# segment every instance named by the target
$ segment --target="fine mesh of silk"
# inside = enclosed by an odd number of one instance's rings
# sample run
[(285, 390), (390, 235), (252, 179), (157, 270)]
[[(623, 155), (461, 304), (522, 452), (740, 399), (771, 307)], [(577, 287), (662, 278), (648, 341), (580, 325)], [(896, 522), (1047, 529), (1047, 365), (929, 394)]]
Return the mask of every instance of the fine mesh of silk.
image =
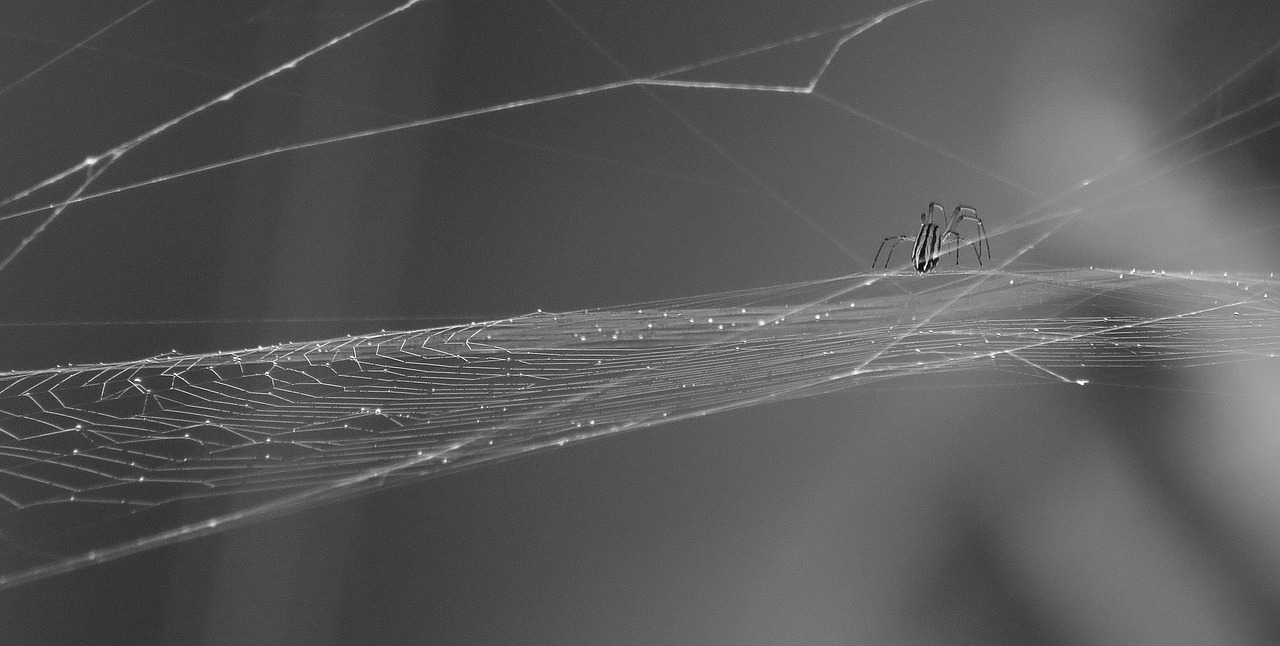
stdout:
[[(161, 356), (139, 361), (8, 373), (0, 376), (0, 515), (9, 533), (3, 556), (9, 583), (195, 535), (277, 510), (572, 442), (753, 404), (819, 394), (915, 373), (991, 368), (1039, 378), (1083, 384), (1117, 382), (1136, 371), (1272, 358), (1280, 351), (1280, 318), (1272, 301), (1274, 279), (1251, 276), (1172, 275), (1108, 269), (1029, 272), (947, 272), (925, 276), (878, 273), (600, 310), (535, 314), (469, 325), (373, 334), (210, 354)], [(156, 532), (141, 532), (177, 502), (204, 502), (237, 494), (235, 511), (219, 514), (192, 503), (205, 517)], [(103, 536), (134, 537), (103, 546)]]

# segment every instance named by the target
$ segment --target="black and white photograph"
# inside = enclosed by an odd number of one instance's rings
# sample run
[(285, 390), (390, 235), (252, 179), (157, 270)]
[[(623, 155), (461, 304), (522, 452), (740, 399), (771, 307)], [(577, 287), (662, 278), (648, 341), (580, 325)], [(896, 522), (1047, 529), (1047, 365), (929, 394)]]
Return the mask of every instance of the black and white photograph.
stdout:
[(0, 6), (0, 645), (938, 645), (1255, 645), (1280, 643), (1280, 7), (1280, 3), (1138, 0), (18, 0)]

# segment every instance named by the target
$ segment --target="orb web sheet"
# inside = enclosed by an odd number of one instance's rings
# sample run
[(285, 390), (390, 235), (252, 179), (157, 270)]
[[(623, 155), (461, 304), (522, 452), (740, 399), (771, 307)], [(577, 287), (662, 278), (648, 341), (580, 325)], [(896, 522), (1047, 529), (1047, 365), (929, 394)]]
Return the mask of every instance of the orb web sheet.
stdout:
[[(535, 314), (503, 320), (406, 332), (390, 332), (211, 354), (162, 356), (126, 363), (10, 373), (0, 376), (0, 493), (6, 527), (30, 527), (30, 538), (10, 532), (7, 558), (48, 553), (63, 540), (96, 542), (105, 521), (127, 526), (137, 513), (187, 500), (253, 494), (264, 500), (331, 496), (508, 457), (547, 447), (752, 404), (829, 392), (907, 374), (991, 367), (1079, 384), (1121, 379), (1127, 371), (1273, 357), (1280, 348), (1280, 319), (1270, 299), (1271, 279), (1236, 277), (1215, 278), (1082, 270), (1027, 273), (948, 273), (927, 277), (875, 274), (612, 309)], [(80, 526), (54, 533), (38, 519), (70, 506)], [(278, 503), (234, 512), (235, 520), (280, 508)], [(216, 517), (175, 531), (191, 534), (221, 523)], [(117, 549), (139, 549), (145, 544), (133, 540)], [(110, 551), (95, 550), (88, 557), (100, 560)]]

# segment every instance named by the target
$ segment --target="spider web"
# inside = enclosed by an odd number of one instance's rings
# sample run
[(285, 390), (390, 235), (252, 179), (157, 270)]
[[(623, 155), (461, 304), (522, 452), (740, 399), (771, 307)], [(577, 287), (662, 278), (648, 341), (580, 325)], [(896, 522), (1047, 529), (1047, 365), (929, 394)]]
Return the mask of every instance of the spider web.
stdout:
[[(30, 160), (38, 178), (8, 192), (0, 224), (16, 234), (0, 266), (0, 277), (20, 285), (27, 259), (86, 235), (60, 220), (107, 203), (106, 214), (172, 185), (214, 186), (244, 168), (269, 177), (262, 164), (421, 133), (523, 148), (605, 169), (751, 199), (845, 263), (867, 267), (874, 242), (902, 225), (903, 208), (892, 195), (860, 198), (866, 209), (893, 211), (891, 220), (846, 230), (798, 196), (809, 190), (794, 177), (761, 170), (764, 150), (726, 144), (717, 108), (759, 101), (765, 118), (821, 112), (830, 124), (859, 127), (855, 146), (883, 138), (888, 148), (939, 160), (993, 196), (977, 202), (995, 245), (996, 263), (917, 277), (902, 265), (879, 271), (596, 309), (551, 309), (479, 322), (264, 345), (247, 350), (167, 353), (141, 360), (108, 360), (0, 373), (0, 515), (4, 534), (0, 586), (16, 585), (313, 504), (571, 443), (747, 406), (829, 393), (918, 374), (980, 369), (1009, 384), (1037, 380), (1081, 386), (1120, 385), (1148, 372), (1274, 359), (1280, 343), (1273, 276), (1247, 254), (1227, 273), (1163, 255), (1175, 230), (1125, 232), (1145, 215), (1187, 211), (1192, 200), (1168, 187), (1196, 182), (1195, 196), (1265, 194), (1275, 189), (1264, 176), (1216, 182), (1216, 158), (1262, 141), (1277, 125), (1276, 46), (1260, 41), (1188, 100), (1145, 133), (1145, 142), (1064, 184), (1027, 181), (952, 147), (865, 109), (841, 79), (860, 78), (859, 57), (900, 37), (889, 28), (945, 10), (925, 0), (844, 16), (822, 15), (776, 26), (767, 34), (735, 32), (686, 50), (621, 59), (589, 8), (545, 2), (477, 18), (518, 22), (526, 11), (553, 25), (565, 58), (534, 61), (545, 76), (514, 76), (459, 96), (445, 95), (427, 115), (381, 107), (378, 99), (317, 96), (286, 82), (307, 69), (340, 67), (361, 43), (391, 43), (442, 18), (432, 3), (416, 0), (360, 13), (305, 14), (310, 43), (263, 55), (271, 62), (261, 69), (203, 69), (174, 57), (119, 47), (162, 28), (165, 3), (147, 2), (114, 13), (72, 46), (17, 75), (3, 92), (15, 94), (68, 59), (122, 59), (129, 70), (163, 61), (168, 70), (147, 83), (188, 82), (170, 110), (146, 112), (129, 136), (90, 145), (117, 132), (76, 135), (77, 162), (43, 173), (55, 160)], [(670, 167), (651, 145), (640, 156), (544, 143), (532, 134), (585, 101), (608, 116), (617, 105), (666, 123), (692, 151)], [(187, 137), (239, 121), (233, 110), (271, 110), (280, 97), (301, 98), (343, 111), (350, 119), (310, 124), (297, 139), (265, 146), (273, 135), (236, 143), (191, 145)], [(86, 318), (70, 305), (60, 325), (56, 306), (34, 320), (6, 320), (9, 331), (225, 324), (235, 319), (163, 315), (154, 320)], [(293, 6), (266, 3), (259, 13), (218, 17), (174, 37), (201, 46), (241, 30), (297, 28)], [(1070, 249), (1036, 249), (1071, 234), (1095, 241), (1128, 240), (1118, 256), (1172, 268), (1073, 269)], [(311, 330), (327, 317), (279, 318)], [(797, 118), (779, 136), (802, 137)], [(933, 196), (911, 195), (913, 209)], [(590, 63), (565, 72), (564, 61)]]

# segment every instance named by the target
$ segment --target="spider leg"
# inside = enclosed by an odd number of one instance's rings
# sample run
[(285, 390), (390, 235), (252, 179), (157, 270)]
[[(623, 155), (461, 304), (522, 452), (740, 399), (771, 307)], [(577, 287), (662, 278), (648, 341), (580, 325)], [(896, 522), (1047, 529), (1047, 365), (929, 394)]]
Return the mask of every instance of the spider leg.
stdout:
[(954, 245), (955, 263), (958, 267), (959, 261), (959, 250), (966, 239), (962, 236), (953, 230), (947, 232), (946, 236), (954, 236)]
[(968, 241), (969, 239), (955, 232), (947, 232), (947, 235), (955, 235), (956, 257), (956, 266), (960, 266), (960, 248), (968, 244), (968, 246), (973, 247), (973, 252), (978, 254), (978, 265), (982, 265), (982, 253), (978, 253), (978, 245)]
[[(941, 219), (944, 225), (947, 225), (946, 213), (945, 208), (936, 202), (930, 202), (927, 208), (927, 221), (925, 214), (922, 214), (922, 223), (927, 222), (932, 222), (935, 209), (941, 214)], [(944, 226), (944, 228), (949, 228), (951, 227)]]
[(948, 229), (950, 231), (954, 231), (954, 227), (962, 220), (969, 220), (975, 222), (978, 228), (979, 235), (977, 243), (972, 244), (978, 259), (981, 266), (981, 249), (985, 242), (989, 261), (991, 258), (991, 254), (989, 241), (986, 235), (984, 223), (977, 215), (977, 211), (973, 207), (965, 205), (958, 205), (953, 213)]
[(913, 242), (917, 239), (903, 235), (886, 237), (882, 242), (873, 261), (873, 269), (875, 268), (879, 255), (883, 249), (885, 244), (892, 240), (895, 242), (889, 247), (889, 252), (886, 256), (885, 268), (887, 268), (892, 253), (895, 247), (901, 242), (905, 240)]

